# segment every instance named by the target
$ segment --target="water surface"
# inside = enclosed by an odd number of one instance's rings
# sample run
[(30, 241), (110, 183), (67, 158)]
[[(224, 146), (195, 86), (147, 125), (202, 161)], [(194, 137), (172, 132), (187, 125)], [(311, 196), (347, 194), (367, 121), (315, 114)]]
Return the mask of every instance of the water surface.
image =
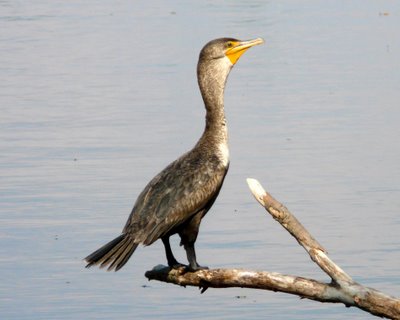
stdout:
[[(199, 262), (214, 267), (236, 267), (294, 274), (329, 281), (290, 236), (266, 214), (252, 198), (245, 183), (245, 177), (255, 177), (277, 198), (286, 204), (325, 247), (336, 262), (362, 284), (399, 296), (400, 243), (398, 239), (400, 198), (400, 126), (400, 68), (399, 55), (400, 5), (391, 1), (310, 1), (299, 3), (291, 1), (207, 1), (191, 3), (183, 1), (157, 2), (56, 2), (43, 0), (32, 3), (25, 1), (0, 1), (0, 8), (0, 220), (0, 268), (2, 279), (0, 290), (0, 315), (5, 319), (266, 319), (368, 319), (373, 317), (357, 309), (302, 300), (285, 294), (243, 289), (209, 290), (201, 296), (196, 288), (186, 288), (145, 280), (144, 272), (165, 260), (161, 243), (138, 249), (124, 269), (117, 273), (85, 268), (82, 258), (119, 233), (139, 192), (152, 177), (177, 156), (193, 146), (203, 129), (204, 111), (195, 77), (195, 68), (199, 50), (209, 40), (222, 36), (245, 38), (263, 37), (267, 44), (250, 49), (231, 72), (226, 91), (226, 110), (230, 133), (231, 168), (219, 198), (203, 222), (197, 244)], [(183, 251), (174, 238), (174, 247), (180, 260), (185, 261)]]

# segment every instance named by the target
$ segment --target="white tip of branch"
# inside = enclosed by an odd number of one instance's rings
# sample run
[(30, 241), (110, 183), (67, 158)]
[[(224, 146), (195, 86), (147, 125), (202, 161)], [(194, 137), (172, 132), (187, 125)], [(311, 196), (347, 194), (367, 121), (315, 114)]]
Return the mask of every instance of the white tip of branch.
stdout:
[(264, 206), (264, 204), (265, 204), (263, 200), (264, 196), (266, 193), (264, 189), (260, 183), (259, 184), (258, 180), (250, 178), (247, 178), (246, 180), (249, 187), (253, 195), (260, 204)]

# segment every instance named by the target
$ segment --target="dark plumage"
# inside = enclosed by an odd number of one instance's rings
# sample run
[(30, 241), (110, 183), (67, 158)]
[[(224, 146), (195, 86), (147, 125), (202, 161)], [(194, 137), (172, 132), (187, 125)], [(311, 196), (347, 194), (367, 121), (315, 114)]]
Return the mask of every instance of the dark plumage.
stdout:
[(88, 267), (93, 265), (108, 266), (108, 270), (118, 270), (123, 267), (139, 244), (149, 245), (161, 238), (164, 244), (169, 267), (175, 267), (180, 265), (172, 254), (168, 238), (172, 235), (178, 233), (181, 238), (181, 243), (186, 251), (190, 270), (196, 270), (202, 268), (197, 262), (194, 245), (197, 237), (201, 220), (213, 204), (219, 193), (229, 166), (229, 155), (227, 139), (227, 130), (224, 112), (223, 95), (227, 77), (232, 67), (243, 53), (252, 46), (262, 43), (262, 39), (256, 39), (248, 41), (241, 41), (230, 38), (224, 38), (211, 41), (201, 50), (197, 70), (198, 83), (206, 108), (206, 126), (203, 134), (195, 147), (173, 162), (151, 180), (138, 197), (121, 235), (105, 245), (85, 258)]

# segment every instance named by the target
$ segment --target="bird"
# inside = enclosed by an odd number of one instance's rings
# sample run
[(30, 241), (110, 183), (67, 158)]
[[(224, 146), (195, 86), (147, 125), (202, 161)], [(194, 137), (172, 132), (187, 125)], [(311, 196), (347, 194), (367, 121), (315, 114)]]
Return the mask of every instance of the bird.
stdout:
[[(156, 240), (161, 239), (164, 245), (167, 262), (169, 267), (174, 268), (184, 267), (193, 272), (199, 270), (208, 268), (197, 263), (195, 245), (202, 219), (213, 205), (220, 191), (229, 167), (228, 135), (224, 109), (224, 91), (227, 78), (232, 68), (244, 52), (249, 48), (264, 42), (262, 38), (242, 41), (232, 38), (220, 38), (208, 42), (200, 52), (197, 68), (197, 80), (206, 110), (206, 120), (204, 131), (196, 145), (190, 150), (171, 163), (150, 181), (138, 196), (128, 219), (120, 235), (86, 257), (87, 268), (97, 264), (100, 268), (107, 267), (108, 271), (122, 269), (140, 243), (145, 246), (153, 244)], [(185, 265), (178, 262), (173, 254), (169, 239), (173, 234), (179, 234), (181, 240), (180, 245), (184, 247), (189, 265)]]

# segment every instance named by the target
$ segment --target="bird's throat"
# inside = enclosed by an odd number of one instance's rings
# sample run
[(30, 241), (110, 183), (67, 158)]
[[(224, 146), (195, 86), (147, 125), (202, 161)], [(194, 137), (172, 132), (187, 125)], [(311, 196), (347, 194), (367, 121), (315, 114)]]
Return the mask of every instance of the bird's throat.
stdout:
[[(206, 109), (206, 124), (202, 139), (201, 140), (209, 145), (210, 148), (215, 147), (219, 150), (222, 144), (227, 151), (228, 139), (228, 133), (224, 110), (224, 92), (226, 81), (232, 66), (228, 58), (224, 58), (224, 59), (201, 61), (198, 66), (198, 81), (201, 93)], [(222, 153), (226, 159), (228, 154), (229, 153), (223, 151)], [(224, 160), (226, 163), (227, 159)]]

